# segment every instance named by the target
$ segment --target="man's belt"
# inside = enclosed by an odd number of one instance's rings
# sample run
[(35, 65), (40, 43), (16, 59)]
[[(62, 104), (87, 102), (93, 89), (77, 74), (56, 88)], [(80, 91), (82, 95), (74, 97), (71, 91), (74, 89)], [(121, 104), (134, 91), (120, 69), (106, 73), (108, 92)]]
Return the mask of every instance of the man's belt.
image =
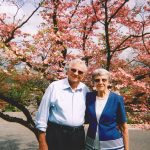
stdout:
[(74, 131), (72, 132), (84, 129), (83, 125), (81, 126), (75, 126), (75, 127), (64, 125), (59, 124), (52, 122), (48, 122), (48, 125), (49, 127), (53, 127), (58, 129), (62, 129), (70, 131)]

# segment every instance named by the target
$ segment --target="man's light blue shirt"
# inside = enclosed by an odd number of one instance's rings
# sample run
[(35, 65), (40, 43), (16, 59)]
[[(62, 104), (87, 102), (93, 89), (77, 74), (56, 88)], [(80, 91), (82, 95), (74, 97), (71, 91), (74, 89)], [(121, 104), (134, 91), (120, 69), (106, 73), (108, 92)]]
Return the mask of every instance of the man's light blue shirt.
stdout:
[(87, 86), (81, 82), (79, 84), (76, 90), (72, 90), (70, 86), (67, 78), (60, 80), (54, 82), (50, 84), (46, 90), (45, 94), (44, 94), (35, 119), (36, 127), (40, 130), (45, 132), (47, 127), (47, 122), (50, 121), (59, 124), (71, 126), (79, 126), (83, 124), (84, 123), (85, 109), (86, 93), (90, 91), (89, 90)]

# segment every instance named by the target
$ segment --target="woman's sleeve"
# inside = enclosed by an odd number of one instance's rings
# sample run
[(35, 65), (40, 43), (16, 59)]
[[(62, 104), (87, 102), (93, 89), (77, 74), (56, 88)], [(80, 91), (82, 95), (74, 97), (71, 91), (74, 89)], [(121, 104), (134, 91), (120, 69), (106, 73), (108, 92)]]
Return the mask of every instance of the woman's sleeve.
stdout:
[(118, 123), (122, 123), (127, 122), (126, 113), (124, 103), (124, 101), (122, 96), (119, 96), (118, 106), (117, 113), (117, 121)]
[(83, 123), (88, 124), (89, 123), (89, 119), (88, 115), (89, 117), (88, 112), (88, 92), (86, 95), (86, 105), (85, 118), (85, 122)]

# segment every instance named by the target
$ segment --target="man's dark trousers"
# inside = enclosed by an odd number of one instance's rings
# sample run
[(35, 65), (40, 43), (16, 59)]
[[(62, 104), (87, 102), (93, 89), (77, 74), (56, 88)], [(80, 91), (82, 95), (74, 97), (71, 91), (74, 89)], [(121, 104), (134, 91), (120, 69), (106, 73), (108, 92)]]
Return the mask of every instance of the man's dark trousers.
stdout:
[(74, 127), (63, 126), (58, 124), (52, 123), (48, 123), (48, 127), (46, 133), (46, 138), (48, 145), (49, 150), (84, 150), (85, 134), (84, 128), (83, 126), (72, 128)]

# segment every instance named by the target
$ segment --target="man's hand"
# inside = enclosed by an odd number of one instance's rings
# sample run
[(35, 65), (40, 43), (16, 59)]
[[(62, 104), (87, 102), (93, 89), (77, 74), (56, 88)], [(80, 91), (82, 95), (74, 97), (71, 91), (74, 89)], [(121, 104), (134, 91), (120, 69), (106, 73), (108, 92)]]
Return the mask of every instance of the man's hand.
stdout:
[(39, 143), (39, 150), (48, 150), (48, 146), (47, 143)]

